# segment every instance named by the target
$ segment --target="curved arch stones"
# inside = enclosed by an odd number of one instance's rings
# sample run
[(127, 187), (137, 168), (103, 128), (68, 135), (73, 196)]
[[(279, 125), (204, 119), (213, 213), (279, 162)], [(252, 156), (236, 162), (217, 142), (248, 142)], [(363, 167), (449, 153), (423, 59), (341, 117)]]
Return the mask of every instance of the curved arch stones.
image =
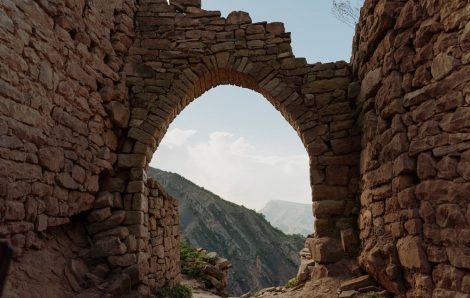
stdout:
[[(134, 274), (133, 284), (140, 284), (151, 288), (179, 280), (179, 270), (177, 217), (176, 206), (164, 193), (155, 181), (147, 180), (145, 172), (152, 156), (171, 122), (188, 104), (208, 90), (219, 85), (231, 84), (257, 91), (273, 104), (297, 132), (309, 154), (313, 204), (315, 219), (315, 237), (308, 239), (311, 250), (315, 251), (314, 260), (320, 263), (335, 262), (356, 251), (357, 192), (360, 137), (355, 125), (355, 116), (351, 98), (356, 94), (347, 94), (351, 81), (349, 65), (345, 62), (308, 64), (304, 58), (296, 58), (292, 53), (290, 33), (286, 33), (282, 23), (254, 23), (246, 12), (233, 12), (226, 18), (222, 18), (219, 11), (203, 11), (199, 0), (176, 0), (171, 2), (153, 0), (142, 2), (136, 14), (136, 35), (124, 69), (129, 90), (131, 113), (127, 134), (122, 138), (115, 174), (102, 183), (101, 196), (114, 192), (125, 192), (123, 205), (125, 219), (122, 225), (134, 236), (138, 247), (132, 251), (137, 255), (125, 270)], [(174, 211), (173, 221), (163, 216), (159, 210)]]

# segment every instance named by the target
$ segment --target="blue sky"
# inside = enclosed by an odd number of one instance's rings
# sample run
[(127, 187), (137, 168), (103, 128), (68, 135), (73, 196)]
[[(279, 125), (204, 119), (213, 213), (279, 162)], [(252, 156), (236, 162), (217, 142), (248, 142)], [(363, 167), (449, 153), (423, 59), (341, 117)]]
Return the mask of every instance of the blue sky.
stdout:
[[(233, 86), (219, 86), (207, 92), (184, 109), (171, 125), (152, 161), (151, 166), (178, 173), (228, 200), (257, 210), (261, 208), (270, 200), (285, 200), (311, 204), (311, 191), (309, 183), (308, 157), (299, 137), (294, 130), (263, 96), (253, 91)], [(297, 0), (293, 1), (279, 0), (202, 0), (203, 8), (207, 10), (220, 10), (223, 16), (227, 16), (231, 11), (240, 10), (249, 12), (254, 22), (267, 21), (280, 21), (285, 23), (286, 31), (292, 32), (292, 45), (295, 57), (305, 57), (309, 63), (344, 60), (349, 61), (354, 30), (335, 19), (331, 12), (332, 0)]]

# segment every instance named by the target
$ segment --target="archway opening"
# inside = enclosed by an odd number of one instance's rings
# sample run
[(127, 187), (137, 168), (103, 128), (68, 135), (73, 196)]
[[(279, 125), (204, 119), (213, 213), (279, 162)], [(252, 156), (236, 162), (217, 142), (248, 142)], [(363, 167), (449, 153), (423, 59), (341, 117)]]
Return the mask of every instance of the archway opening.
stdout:
[(313, 221), (309, 172), (309, 157), (298, 135), (262, 95), (247, 89), (230, 86), (220, 86), (205, 93), (196, 101), (187, 106), (168, 128), (150, 164), (149, 176), (155, 178), (179, 203), (181, 237), (193, 246), (207, 249), (229, 259), (233, 266), (229, 276), (228, 288), (231, 294), (241, 295), (246, 292), (268, 287), (282, 285), (297, 274), (300, 259), (297, 255), (304, 245), (304, 236), (313, 233)]

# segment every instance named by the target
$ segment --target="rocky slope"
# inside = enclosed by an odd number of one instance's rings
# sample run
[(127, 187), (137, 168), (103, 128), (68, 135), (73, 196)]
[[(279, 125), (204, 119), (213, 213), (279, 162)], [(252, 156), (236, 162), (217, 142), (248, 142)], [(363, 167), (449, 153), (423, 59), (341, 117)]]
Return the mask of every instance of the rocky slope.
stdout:
[(261, 214), (241, 206), (226, 201), (178, 175), (150, 168), (148, 174), (156, 178), (167, 191), (171, 195), (179, 201), (180, 217), (180, 227), (182, 231), (182, 235), (193, 247), (203, 247), (208, 250), (216, 252), (230, 260), (233, 266), (229, 276), (228, 289), (231, 294), (238, 295), (251, 291), (276, 285), (281, 285), (297, 274), (299, 259), (298, 253), (304, 247), (304, 240), (302, 236), (287, 235), (272, 226)]
[(313, 226), (312, 205), (285, 201), (274, 200), (268, 202), (260, 211), (272, 225), (287, 234), (300, 234), (306, 236), (313, 233)]

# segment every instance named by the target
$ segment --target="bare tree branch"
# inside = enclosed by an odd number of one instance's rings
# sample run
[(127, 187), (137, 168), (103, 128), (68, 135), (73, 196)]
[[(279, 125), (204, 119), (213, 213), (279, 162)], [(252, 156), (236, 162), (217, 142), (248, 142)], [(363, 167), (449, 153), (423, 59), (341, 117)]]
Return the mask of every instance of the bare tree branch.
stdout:
[(332, 14), (340, 21), (352, 28), (354, 28), (359, 18), (360, 14), (360, 10), (363, 1), (356, 1), (356, 4), (351, 4), (351, 0), (333, 0)]

